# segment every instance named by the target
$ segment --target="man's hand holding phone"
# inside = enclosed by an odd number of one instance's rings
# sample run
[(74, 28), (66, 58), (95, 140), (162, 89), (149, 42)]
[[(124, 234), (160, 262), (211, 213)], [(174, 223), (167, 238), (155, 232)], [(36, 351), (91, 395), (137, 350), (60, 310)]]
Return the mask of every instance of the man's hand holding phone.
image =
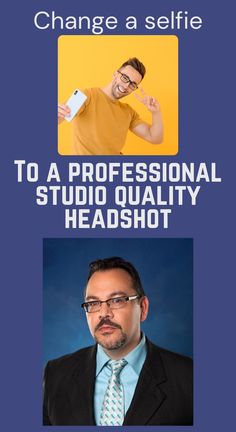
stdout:
[(59, 104), (58, 107), (58, 124), (60, 124), (63, 120), (67, 120), (69, 122), (73, 119), (88, 97), (82, 92), (78, 89), (76, 89), (66, 103), (67, 104)]
[(66, 116), (70, 116), (71, 111), (69, 107), (67, 105), (63, 104), (58, 104), (58, 124), (60, 124), (64, 121)]

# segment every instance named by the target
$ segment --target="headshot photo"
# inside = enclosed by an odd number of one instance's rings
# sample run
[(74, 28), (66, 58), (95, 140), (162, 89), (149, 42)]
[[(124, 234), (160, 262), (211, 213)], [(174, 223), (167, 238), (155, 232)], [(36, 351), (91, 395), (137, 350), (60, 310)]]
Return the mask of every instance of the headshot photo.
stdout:
[(175, 155), (178, 151), (178, 40), (176, 36), (60, 36), (58, 40), (58, 103), (57, 112), (58, 134), (58, 152), (62, 155), (76, 155), (80, 156), (97, 155)]
[(193, 239), (69, 239), (43, 239), (43, 349), (44, 353), (43, 406), (43, 426), (90, 426), (193, 425), (193, 367), (192, 363), (193, 343)]

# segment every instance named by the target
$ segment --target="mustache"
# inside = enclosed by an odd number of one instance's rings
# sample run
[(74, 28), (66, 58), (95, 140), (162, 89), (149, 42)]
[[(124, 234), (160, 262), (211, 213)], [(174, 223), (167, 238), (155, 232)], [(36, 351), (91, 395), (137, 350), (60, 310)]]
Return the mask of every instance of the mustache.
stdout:
[(114, 323), (108, 319), (104, 318), (97, 324), (97, 326), (95, 328), (95, 332), (101, 327), (104, 325), (108, 325), (112, 327), (119, 328), (117, 329), (122, 329), (121, 326), (115, 323)]

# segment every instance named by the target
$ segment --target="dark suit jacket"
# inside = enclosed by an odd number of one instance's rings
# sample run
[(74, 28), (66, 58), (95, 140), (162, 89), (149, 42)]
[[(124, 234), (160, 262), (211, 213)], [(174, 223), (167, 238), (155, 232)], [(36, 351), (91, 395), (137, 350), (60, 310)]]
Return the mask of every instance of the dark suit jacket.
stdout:
[[(192, 359), (171, 352), (158, 347), (147, 340), (147, 356), (140, 375), (131, 404), (126, 414), (123, 425), (191, 425), (193, 408), (192, 393)], [(96, 345), (78, 351), (74, 353), (49, 362), (45, 369), (44, 392), (44, 412), (43, 425), (95, 425), (93, 404), (94, 400), (94, 388), (96, 364)]]

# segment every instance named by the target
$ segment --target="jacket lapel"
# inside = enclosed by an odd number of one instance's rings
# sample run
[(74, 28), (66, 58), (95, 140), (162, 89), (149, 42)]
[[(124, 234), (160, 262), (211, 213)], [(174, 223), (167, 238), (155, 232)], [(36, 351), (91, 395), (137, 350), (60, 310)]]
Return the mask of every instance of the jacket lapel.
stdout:
[(158, 350), (147, 339), (147, 349), (148, 347), (147, 357), (142, 369), (130, 407), (126, 414), (123, 425), (145, 425), (158, 410), (167, 396), (165, 394), (159, 385), (166, 381), (166, 376)]
[(85, 357), (79, 362), (78, 367), (73, 373), (68, 393), (68, 399), (70, 420), (70, 424), (75, 425), (95, 425), (94, 412), (94, 388), (96, 365), (96, 346), (93, 346), (86, 357)]

